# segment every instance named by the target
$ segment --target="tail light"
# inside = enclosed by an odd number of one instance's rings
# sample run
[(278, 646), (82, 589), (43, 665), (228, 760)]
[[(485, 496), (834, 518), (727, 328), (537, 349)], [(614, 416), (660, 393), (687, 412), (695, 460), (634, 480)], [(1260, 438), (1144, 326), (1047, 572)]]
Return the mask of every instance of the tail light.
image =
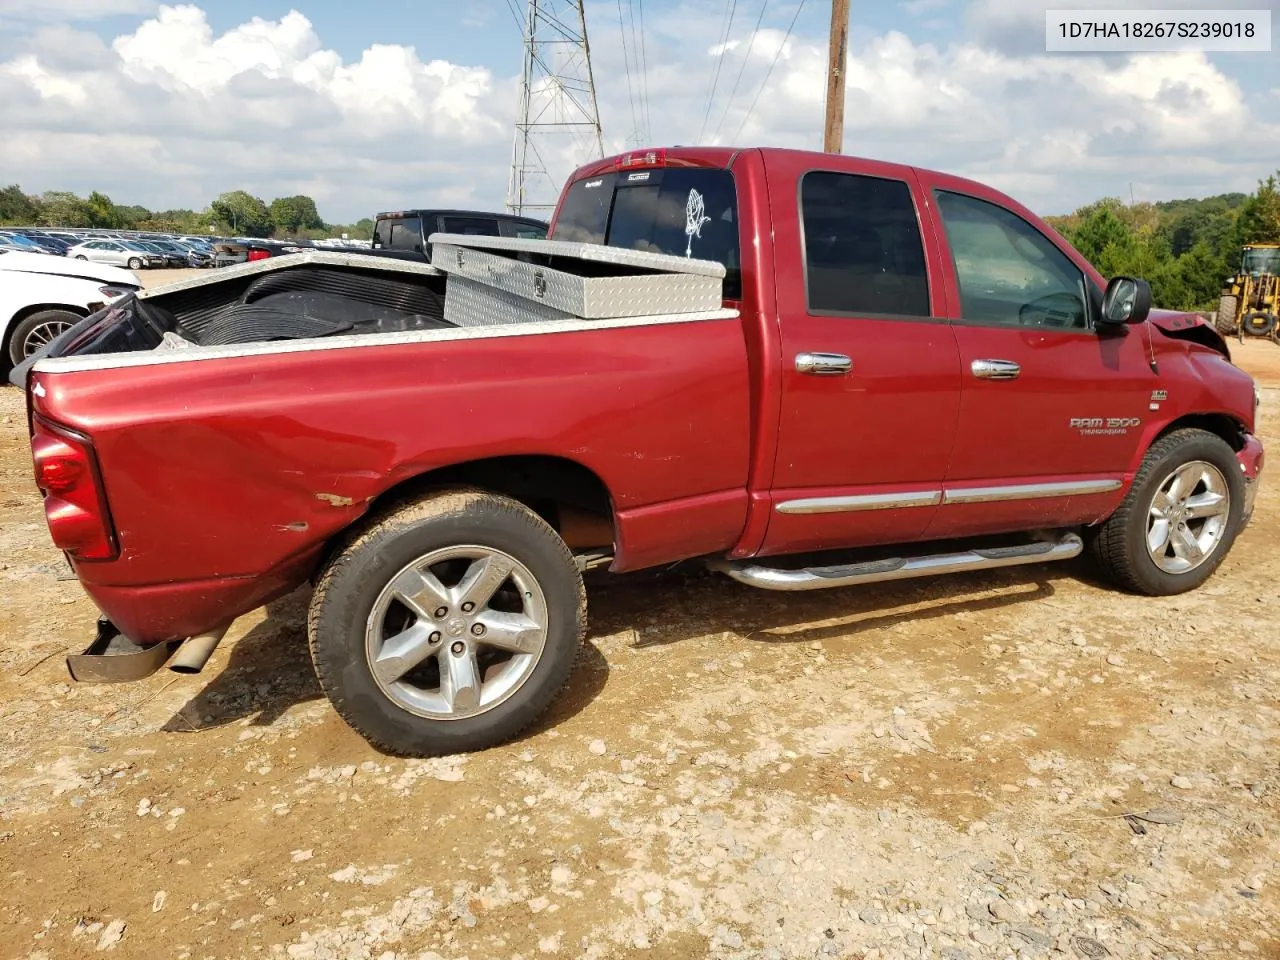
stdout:
[(112, 560), (119, 554), (94, 451), (88, 438), (34, 417), (32, 447), (36, 483), (44, 495), (46, 519), (54, 544), (77, 560)]
[(627, 169), (639, 167), (663, 167), (667, 165), (667, 150), (664, 148), (621, 155), (615, 159), (615, 168), (620, 169)]
[(247, 260), (251, 262), (267, 259), (271, 257), (270, 251), (259, 248), (249, 249), (247, 256)]

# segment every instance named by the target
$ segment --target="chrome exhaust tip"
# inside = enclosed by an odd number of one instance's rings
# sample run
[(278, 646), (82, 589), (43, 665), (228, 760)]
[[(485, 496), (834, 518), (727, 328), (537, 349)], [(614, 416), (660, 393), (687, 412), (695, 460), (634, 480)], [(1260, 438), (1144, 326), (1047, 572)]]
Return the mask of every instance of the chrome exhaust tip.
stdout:
[(185, 675), (199, 674), (204, 668), (229, 628), (230, 624), (203, 634), (191, 637), (182, 644), (168, 665), (171, 671)]

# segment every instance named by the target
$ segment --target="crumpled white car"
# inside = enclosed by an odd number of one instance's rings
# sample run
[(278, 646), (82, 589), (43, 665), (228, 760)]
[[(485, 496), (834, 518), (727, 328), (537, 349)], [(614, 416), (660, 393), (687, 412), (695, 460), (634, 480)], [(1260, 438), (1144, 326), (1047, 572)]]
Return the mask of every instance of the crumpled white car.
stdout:
[(0, 368), (21, 362), (80, 320), (120, 297), (141, 288), (141, 282), (132, 270), (49, 255), (13, 251), (0, 251)]

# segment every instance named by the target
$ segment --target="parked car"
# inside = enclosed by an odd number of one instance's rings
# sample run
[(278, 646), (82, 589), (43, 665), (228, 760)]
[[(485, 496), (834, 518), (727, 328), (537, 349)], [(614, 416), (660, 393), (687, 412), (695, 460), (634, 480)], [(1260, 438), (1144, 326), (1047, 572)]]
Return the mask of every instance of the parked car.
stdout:
[(181, 240), (173, 240), (171, 244), (185, 253), (188, 267), (213, 267), (213, 249), (207, 245)]
[(466, 235), (542, 239), (547, 236), (548, 224), (537, 219), (478, 211), (414, 209), (405, 211), (380, 213), (376, 215), (371, 250), (385, 256), (430, 262), (431, 253), (428, 237), (436, 232)]
[(57, 255), (64, 255), (70, 244), (59, 238), (51, 236), (42, 231), (26, 228), (16, 228), (5, 232), (22, 236), (36, 244), (45, 252)]
[[(198, 672), (233, 619), (312, 580), (308, 634), (319, 682), (345, 720), (381, 749), (413, 755), (480, 749), (515, 735), (542, 713), (569, 675), (586, 623), (583, 570), (634, 571), (693, 559), (754, 588), (799, 591), (1062, 560), (1090, 551), (1105, 577), (1124, 589), (1159, 597), (1195, 589), (1214, 573), (1251, 516), (1264, 456), (1255, 432), (1258, 392), (1219, 334), (1196, 315), (1151, 310), (1149, 285), (1135, 277), (1105, 278), (1032, 212), (990, 187), (942, 173), (843, 156), (771, 149), (688, 148), (630, 154), (585, 166), (569, 180), (547, 240), (432, 234), (433, 265), (321, 250), (239, 266), (175, 290), (144, 291), (87, 320), (13, 373), (28, 392), (35, 471), (52, 537), (104, 615), (97, 641), (69, 664), (74, 678), (117, 679), (173, 668)], [(1173, 606), (1151, 605), (1151, 618), (1177, 617)]]
[(158, 253), (164, 258), (166, 267), (189, 267), (189, 251), (171, 242), (158, 239), (137, 240), (143, 247)]
[(78, 244), (68, 249), (66, 256), (78, 260), (84, 260), (127, 267), (130, 271), (165, 266), (165, 259), (162, 254), (148, 250), (130, 241), (107, 239), (93, 239)]
[(46, 254), (52, 251), (34, 239), (14, 231), (0, 231), (0, 235), (4, 238), (8, 246), (25, 251), (38, 254)]
[(0, 252), (0, 365), (7, 367), (20, 362), (43, 347), (82, 318), (140, 287), (138, 279), (132, 272), (113, 267), (26, 252)]

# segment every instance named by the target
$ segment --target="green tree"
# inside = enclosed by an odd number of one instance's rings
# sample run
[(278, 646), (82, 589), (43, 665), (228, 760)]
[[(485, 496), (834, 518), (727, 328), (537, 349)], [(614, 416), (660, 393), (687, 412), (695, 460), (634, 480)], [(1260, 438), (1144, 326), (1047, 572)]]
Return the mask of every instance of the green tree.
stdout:
[(1104, 200), (1078, 211), (1078, 224), (1069, 231), (1068, 239), (1083, 256), (1105, 273), (1109, 272), (1102, 262), (1105, 250), (1115, 246), (1112, 257), (1122, 255), (1119, 251), (1127, 247), (1132, 238), (1132, 231), (1117, 215), (1115, 211), (1120, 202)]
[(211, 212), (216, 220), (232, 235), (255, 237), (268, 237), (272, 230), (272, 222), (269, 210), (263, 201), (241, 189), (223, 194), (211, 204)]
[(272, 202), (269, 211), (271, 219), (276, 229), (290, 235), (294, 235), (303, 230), (322, 230), (325, 225), (318, 213), (314, 200), (304, 194), (290, 197), (278, 198)]
[(1237, 229), (1238, 244), (1251, 243), (1280, 243), (1280, 182), (1276, 179), (1278, 175), (1274, 174), (1259, 182), (1258, 190), (1246, 200), (1240, 211)]
[(36, 223), (40, 213), (40, 204), (38, 198), (25, 195), (18, 184), (12, 184), (0, 190), (0, 223), (18, 226), (24, 226)]
[(50, 191), (43, 194), (39, 219), (40, 225), (52, 227), (94, 227), (94, 210), (86, 201), (72, 192), (62, 191)]

